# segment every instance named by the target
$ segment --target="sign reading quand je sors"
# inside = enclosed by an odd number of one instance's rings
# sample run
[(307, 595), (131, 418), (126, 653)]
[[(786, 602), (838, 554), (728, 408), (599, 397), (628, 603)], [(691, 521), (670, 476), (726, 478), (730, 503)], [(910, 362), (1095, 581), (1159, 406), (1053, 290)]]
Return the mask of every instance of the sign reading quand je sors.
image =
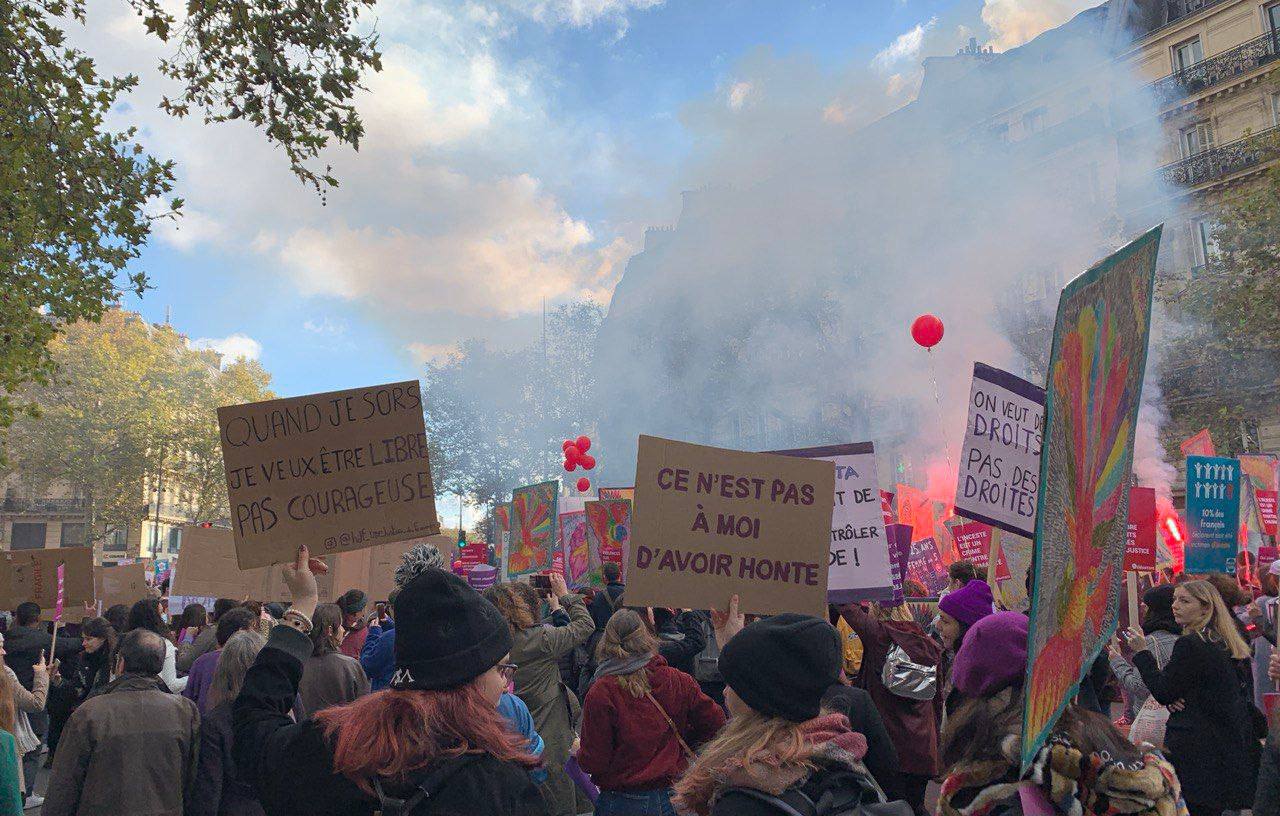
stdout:
[(439, 533), (418, 382), (409, 381), (217, 409), (238, 565), (245, 569), (289, 561), (300, 544), (308, 544), (316, 555), (330, 554)]

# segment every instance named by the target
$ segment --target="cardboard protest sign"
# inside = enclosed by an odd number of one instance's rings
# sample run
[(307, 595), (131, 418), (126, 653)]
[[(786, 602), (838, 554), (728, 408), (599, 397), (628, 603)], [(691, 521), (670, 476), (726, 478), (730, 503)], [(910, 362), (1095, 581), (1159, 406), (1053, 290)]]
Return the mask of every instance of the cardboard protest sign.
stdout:
[(300, 543), (311, 543), (317, 556), (347, 551), (439, 533), (418, 382), (411, 381), (219, 408), (217, 412), (238, 562), (243, 569), (289, 562)]
[(1130, 489), (1129, 509), (1124, 567), (1125, 571), (1154, 571), (1156, 567), (1156, 531), (1157, 525), (1156, 494), (1154, 488), (1134, 487)]
[(88, 547), (67, 547), (61, 548), (8, 551), (0, 562), (0, 585), (4, 588), (5, 608), (11, 610), (21, 603), (32, 602), (39, 604), (42, 610), (53, 610), (57, 602), (57, 569), (64, 564), (64, 605), (77, 606), (95, 601), (93, 563), (93, 549)]
[[(376, 546), (368, 551), (368, 583), (359, 587), (365, 589), (371, 602), (388, 601), (391, 592), (396, 586), (394, 579), (396, 569), (401, 565), (403, 555), (415, 546), (424, 543), (436, 547), (447, 560), (454, 545), (455, 538), (446, 534), (440, 534), (420, 538), (407, 540)], [(338, 584), (339, 595), (351, 586)], [(352, 553), (353, 557), (362, 556), (366, 553)]]
[(1005, 610), (1022, 612), (1029, 610), (1029, 599), (1027, 594), (1026, 579), (1033, 557), (1033, 543), (1030, 539), (1007, 533), (997, 528), (993, 528), (992, 537), (992, 549), (998, 550), (1000, 559), (1006, 563), (1011, 579), (998, 581), (993, 594), (995, 598)]
[[(1270, 453), (1241, 453), (1238, 458), (1241, 467), (1243, 497), (1249, 503), (1242, 509), (1247, 515), (1252, 529), (1258, 530), (1259, 536), (1277, 536), (1277, 497), (1280, 492), (1280, 457)], [(1251, 552), (1266, 542), (1260, 541), (1249, 542)]]
[(1220, 572), (1234, 575), (1239, 541), (1240, 488), (1241, 480), (1239, 463), (1235, 460), (1223, 457), (1190, 456), (1186, 464), (1186, 513), (1188, 539), (1185, 550), (1185, 570), (1192, 573)]
[(105, 611), (111, 607), (120, 604), (131, 606), (138, 601), (149, 597), (150, 591), (145, 579), (145, 565), (141, 563), (124, 565), (96, 567), (94, 571), (95, 595), (101, 609)]
[(961, 451), (955, 501), (955, 513), (1029, 538), (1034, 532), (1044, 415), (1044, 390), (1009, 373), (981, 363), (975, 363), (969, 402), (969, 415)]
[(1079, 686), (1082, 677), (1116, 629), (1122, 582), (1134, 437), (1147, 354), (1154, 276), (1161, 229), (1157, 227), (1100, 262), (1067, 285), (1058, 303), (1047, 381), (1044, 442), (1039, 483), (1026, 689), (1022, 736), (1022, 771), (1026, 771)]
[(927, 538), (911, 542), (907, 571), (907, 577), (922, 584), (931, 595), (936, 595), (946, 588), (948, 581), (948, 575), (944, 565), (935, 539)]
[[(971, 562), (976, 568), (988, 570), (993, 546), (994, 526), (980, 522), (971, 522), (954, 526), (951, 531), (958, 549), (960, 558)], [(1006, 580), (1011, 577), (1003, 551), (999, 550), (997, 554), (996, 574), (990, 577), (998, 581)]]
[(910, 526), (899, 524), (891, 524), (886, 526), (886, 535), (889, 547), (889, 552), (894, 594), (892, 600), (892, 605), (900, 605), (904, 600), (903, 586), (906, 576), (911, 546), (911, 536), (912, 532)]
[(779, 451), (773, 453), (833, 462), (835, 466), (835, 493), (832, 516), (827, 590), (829, 602), (884, 601), (893, 598), (893, 586), (887, 541), (885, 537), (882, 498), (877, 484), (874, 448), (871, 442)]
[(1264, 532), (1272, 537), (1277, 536), (1277, 532), (1280, 527), (1280, 512), (1278, 508), (1280, 504), (1280, 491), (1272, 490), (1256, 490), (1254, 495)]
[(626, 581), (627, 553), (630, 547), (632, 520), (632, 503), (624, 498), (587, 502), (585, 509), (585, 530), (587, 539), (588, 565), (587, 583), (593, 586), (603, 586), (602, 567), (604, 563), (616, 563), (622, 565), (622, 581)]
[(551, 481), (514, 489), (511, 505), (511, 529), (510, 546), (507, 553), (507, 580), (551, 569), (558, 544), (556, 529), (559, 481)]
[(687, 608), (721, 607), (737, 592), (743, 612), (773, 614), (789, 611), (825, 615), (832, 497), (834, 493), (834, 464), (825, 461), (721, 449), (641, 435), (639, 440), (631, 548), (627, 562), (627, 601), (630, 605)]

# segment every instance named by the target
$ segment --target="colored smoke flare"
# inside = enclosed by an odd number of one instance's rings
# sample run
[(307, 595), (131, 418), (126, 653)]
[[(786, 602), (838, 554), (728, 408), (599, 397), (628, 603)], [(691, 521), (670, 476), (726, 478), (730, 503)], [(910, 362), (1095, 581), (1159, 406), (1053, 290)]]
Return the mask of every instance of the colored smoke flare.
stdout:
[(1161, 529), (1166, 544), (1174, 561), (1174, 572), (1183, 572), (1185, 563), (1185, 534), (1182, 528), (1181, 523), (1175, 511), (1171, 510), (1162, 516)]

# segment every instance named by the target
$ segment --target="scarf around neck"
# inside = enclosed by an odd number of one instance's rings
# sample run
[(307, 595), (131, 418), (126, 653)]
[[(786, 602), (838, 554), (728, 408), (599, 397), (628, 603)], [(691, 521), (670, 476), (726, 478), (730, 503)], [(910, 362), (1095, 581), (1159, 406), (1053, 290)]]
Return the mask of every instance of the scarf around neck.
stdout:
[(654, 656), (650, 654), (644, 654), (629, 658), (610, 658), (600, 663), (592, 677), (593, 683), (605, 676), (613, 676), (630, 674), (645, 668)]

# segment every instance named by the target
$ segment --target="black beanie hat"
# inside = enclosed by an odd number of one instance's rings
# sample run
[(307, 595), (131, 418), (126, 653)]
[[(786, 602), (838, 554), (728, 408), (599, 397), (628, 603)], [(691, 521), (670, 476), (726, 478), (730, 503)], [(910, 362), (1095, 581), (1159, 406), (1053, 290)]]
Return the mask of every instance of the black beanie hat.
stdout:
[(393, 605), (396, 624), (395, 661), (396, 668), (390, 684), (393, 689), (441, 690), (461, 686), (495, 666), (511, 650), (512, 638), (507, 623), (497, 608), (451, 572), (432, 568), (423, 571), (399, 591)]
[(356, 589), (350, 589), (340, 596), (336, 603), (345, 614), (357, 614), (363, 611), (367, 604), (367, 595), (362, 590)]
[(792, 613), (785, 613), (754, 622), (747, 626), (723, 645), (719, 660), (719, 668), (725, 682), (752, 709), (764, 715), (780, 717), (795, 722), (803, 722), (818, 716), (822, 697), (829, 687), (838, 682), (843, 659), (837, 631), (823, 619)]

